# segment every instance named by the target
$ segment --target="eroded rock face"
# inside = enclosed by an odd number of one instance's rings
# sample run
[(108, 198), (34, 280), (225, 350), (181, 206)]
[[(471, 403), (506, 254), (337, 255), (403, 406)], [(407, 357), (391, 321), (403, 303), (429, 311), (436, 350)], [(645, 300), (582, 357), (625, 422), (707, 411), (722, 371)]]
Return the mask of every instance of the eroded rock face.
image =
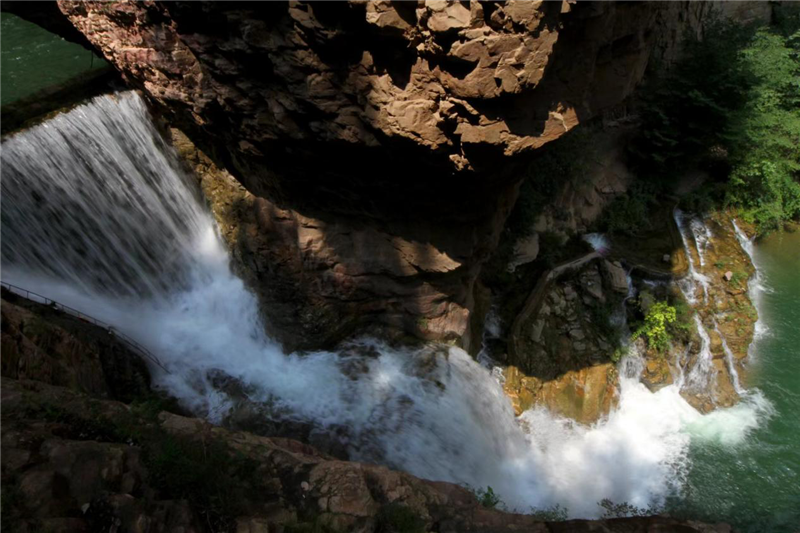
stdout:
[(271, 242), (268, 251), (254, 252), (255, 262), (279, 278), (295, 289), (273, 299), (300, 308), (320, 331), (294, 331), (292, 347), (312, 347), (332, 343), (351, 325), (331, 329), (327, 321), (407, 332), (417, 337), (456, 341), (469, 348), (475, 277), (494, 246), (514, 196), (525, 155), (627, 97), (640, 79), (648, 62), (659, 5), (626, 3), (512, 2), (503, 3), (447, 2), (253, 3), (249, 4), (170, 2), (60, 2), (61, 10), (120, 71), (130, 84), (143, 90), (152, 104), (250, 192), (260, 240)]

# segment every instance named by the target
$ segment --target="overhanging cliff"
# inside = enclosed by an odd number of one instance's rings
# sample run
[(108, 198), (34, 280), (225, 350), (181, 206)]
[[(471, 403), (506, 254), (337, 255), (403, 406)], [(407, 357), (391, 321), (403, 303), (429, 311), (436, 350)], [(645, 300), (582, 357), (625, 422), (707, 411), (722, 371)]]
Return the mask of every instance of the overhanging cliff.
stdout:
[(531, 155), (575, 126), (626, 100), (641, 79), (654, 50), (668, 58), (684, 26), (695, 24), (708, 9), (687, 3), (457, 2), (430, 0), (423, 2), (252, 3), (136, 2), (58, 2), (63, 13), (122, 73), (129, 84), (142, 90), (158, 112), (246, 188), (251, 200), (238, 204), (254, 222), (230, 241), (231, 247), (256, 251), (258, 270), (245, 277), (260, 294), (272, 330), (289, 348), (312, 348), (331, 344), (357, 330), (474, 344), (469, 315), (475, 307), (475, 281), (483, 263), (493, 250)]

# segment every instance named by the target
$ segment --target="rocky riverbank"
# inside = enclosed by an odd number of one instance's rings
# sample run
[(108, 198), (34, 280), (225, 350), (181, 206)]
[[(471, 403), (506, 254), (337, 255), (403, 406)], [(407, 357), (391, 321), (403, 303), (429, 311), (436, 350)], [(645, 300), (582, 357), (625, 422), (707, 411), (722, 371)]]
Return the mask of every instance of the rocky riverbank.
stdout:
[[(69, 377), (80, 373), (96, 359), (85, 336), (98, 333), (71, 317), (10, 298), (3, 301), (2, 468), (4, 530), (17, 532), (130, 531), (230, 531), (254, 533), (321, 531), (401, 532), (520, 531), (560, 532), (603, 531), (649, 532), (678, 528), (690, 532), (717, 533), (730, 532), (729, 526), (680, 521), (665, 517), (641, 517), (595, 521), (544, 522), (530, 515), (508, 513), (483, 506), (472, 492), (454, 484), (426, 481), (378, 466), (336, 460), (296, 440), (267, 437), (216, 427), (203, 420), (181, 416), (164, 410), (169, 404), (144, 389), (133, 404), (111, 400), (103, 386), (88, 386), (85, 379), (61, 379), (55, 386), (50, 373), (19, 373), (16, 352), (7, 347), (19, 344), (20, 316), (25, 338), (38, 344), (26, 354), (27, 368), (61, 357), (60, 373)], [(100, 377), (108, 381), (118, 372), (103, 364)], [(126, 354), (128, 365), (140, 365), (134, 354)], [(107, 356), (108, 346), (98, 345), (100, 358)], [(31, 324), (40, 324), (34, 333)]]
[[(675, 216), (660, 216), (662, 225), (640, 240), (613, 236), (606, 240), (605, 258), (596, 258), (555, 276), (553, 270), (540, 277), (528, 300), (507, 330), (507, 344), (492, 354), (504, 368), (504, 387), (519, 414), (534, 405), (543, 405), (552, 411), (586, 424), (596, 421), (613, 407), (618, 389), (618, 374), (615, 363), (631, 350), (643, 361), (641, 379), (652, 391), (676, 383), (685, 399), (702, 413), (736, 404), (746, 387), (748, 347), (752, 341), (758, 315), (747, 293), (754, 267), (736, 232), (731, 213), (714, 213), (705, 217), (685, 215), (678, 210)], [(650, 346), (643, 337), (628, 340), (633, 332), (628, 324), (639, 325), (655, 302), (668, 302), (677, 312), (669, 345), (666, 349)], [(682, 236), (679, 247), (670, 250), (671, 234)], [(648, 253), (647, 242), (657, 243)]]

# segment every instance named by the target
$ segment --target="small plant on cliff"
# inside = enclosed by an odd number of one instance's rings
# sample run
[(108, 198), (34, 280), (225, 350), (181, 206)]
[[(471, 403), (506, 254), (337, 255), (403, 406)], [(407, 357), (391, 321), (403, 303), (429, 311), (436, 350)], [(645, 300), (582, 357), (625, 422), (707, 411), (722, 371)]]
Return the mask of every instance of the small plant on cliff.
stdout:
[(741, 271), (737, 271), (732, 274), (730, 281), (730, 285), (737, 287), (741, 287), (748, 277), (746, 273)]
[(474, 494), (482, 506), (488, 508), (496, 508), (505, 509), (505, 505), (500, 498), (489, 485), (486, 489), (479, 488), (475, 489), (467, 485), (466, 487)]
[(663, 352), (669, 345), (671, 339), (671, 335), (666, 326), (675, 322), (677, 317), (676, 309), (664, 301), (659, 301), (651, 304), (647, 310), (644, 322), (633, 334), (633, 338), (637, 338), (643, 335), (647, 338), (648, 346), (659, 352)]
[(552, 506), (547, 508), (539, 509), (531, 507), (529, 514), (536, 519), (549, 522), (564, 521), (568, 520), (568, 509), (558, 504)]
[(634, 516), (647, 516), (660, 514), (662, 510), (655, 506), (651, 505), (641, 508), (626, 502), (617, 503), (608, 499), (604, 499), (597, 503), (603, 510), (602, 519), (631, 517)]
[(614, 199), (605, 209), (599, 222), (599, 226), (602, 231), (613, 234), (622, 234), (632, 236), (651, 229), (652, 212), (658, 203), (657, 197), (658, 189), (654, 184), (647, 182), (635, 182), (628, 191)]

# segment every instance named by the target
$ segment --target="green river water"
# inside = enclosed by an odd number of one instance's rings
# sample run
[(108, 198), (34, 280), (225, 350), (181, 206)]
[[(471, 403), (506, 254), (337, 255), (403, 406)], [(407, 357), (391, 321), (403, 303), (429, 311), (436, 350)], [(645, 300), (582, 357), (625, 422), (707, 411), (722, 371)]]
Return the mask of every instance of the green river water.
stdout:
[(8, 13), (1, 13), (0, 18), (0, 56), (1, 60), (0, 77), (0, 105), (5, 105), (33, 94), (41, 90), (64, 82), (85, 72), (105, 66), (106, 62), (79, 45), (68, 42), (34, 24)]
[(755, 246), (755, 259), (764, 287), (757, 298), (761, 324), (769, 329), (754, 344), (751, 350), (750, 386), (759, 389), (775, 411), (740, 444), (734, 446), (718, 444), (694, 444), (691, 451), (692, 467), (680, 513), (695, 518), (728, 522), (741, 532), (800, 532), (800, 230), (772, 235)]

